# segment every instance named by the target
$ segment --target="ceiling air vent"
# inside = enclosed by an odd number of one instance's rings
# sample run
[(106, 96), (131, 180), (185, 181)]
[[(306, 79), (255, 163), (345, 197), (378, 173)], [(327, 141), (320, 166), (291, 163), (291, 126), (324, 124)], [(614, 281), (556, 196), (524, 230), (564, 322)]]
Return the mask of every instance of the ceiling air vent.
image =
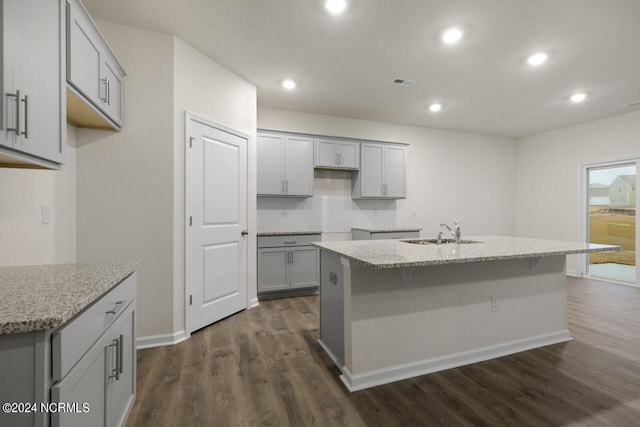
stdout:
[(399, 85), (408, 86), (412, 85), (416, 82), (415, 81), (406, 79), (398, 78), (394, 78), (396, 79), (392, 80), (392, 83)]

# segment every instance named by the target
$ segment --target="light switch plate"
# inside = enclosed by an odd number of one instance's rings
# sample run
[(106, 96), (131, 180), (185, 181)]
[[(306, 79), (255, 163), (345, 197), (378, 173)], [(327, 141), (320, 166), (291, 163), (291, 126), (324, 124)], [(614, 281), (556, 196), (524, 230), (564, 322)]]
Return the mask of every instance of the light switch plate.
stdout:
[(50, 224), (51, 220), (51, 214), (50, 207), (47, 205), (43, 205), (41, 206), (42, 214), (42, 224)]

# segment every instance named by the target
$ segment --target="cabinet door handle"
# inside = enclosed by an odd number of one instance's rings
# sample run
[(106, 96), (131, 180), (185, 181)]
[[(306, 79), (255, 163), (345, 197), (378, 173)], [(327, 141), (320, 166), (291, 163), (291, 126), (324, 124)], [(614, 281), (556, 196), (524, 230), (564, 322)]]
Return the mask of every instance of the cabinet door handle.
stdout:
[[(29, 106), (28, 95), (25, 95), (21, 102), (24, 102), (25, 111), (24, 120), (24, 132), (19, 133), (25, 137), (25, 139), (29, 139)], [(19, 111), (19, 106), (18, 109)], [(18, 125), (19, 127), (19, 122)]]
[(118, 339), (113, 339), (112, 344), (107, 345), (110, 348), (115, 347), (115, 352), (116, 350), (115, 357), (116, 366), (115, 368), (111, 370), (112, 374), (107, 376), (109, 377), (107, 378), (115, 378), (116, 381), (118, 381), (120, 377), (120, 363), (119, 359), (120, 351), (120, 340)]
[(283, 241), (283, 244), (296, 244), (297, 241), (295, 240), (287, 240)]
[(111, 314), (115, 315), (119, 310), (125, 306), (126, 300), (124, 300), (116, 302), (116, 305), (114, 309), (106, 312), (107, 314)]
[(106, 103), (108, 99), (108, 78), (104, 78), (100, 80), (104, 85), (105, 94), (104, 97), (100, 97), (100, 100)]
[(18, 136), (20, 133), (20, 128), (19, 130), (20, 124), (20, 92), (18, 89), (15, 94), (8, 93), (5, 95), (9, 98), (15, 98), (16, 100), (15, 107), (16, 119), (16, 123), (15, 127), (11, 128), (7, 127), (7, 131), (12, 131), (16, 133)]
[(107, 104), (110, 105), (110, 79), (107, 78)]
[(291, 260), (291, 264), (295, 263), (294, 262), (294, 253), (292, 250), (290, 253)]
[[(123, 342), (123, 334), (120, 334), (119, 339), (119, 373), (121, 374), (125, 373), (123, 371), (123, 361), (124, 356), (123, 349), (124, 349)], [(116, 378), (117, 381), (120, 378)]]
[(285, 184), (285, 180), (282, 180), (282, 192), (285, 193), (286, 193)]

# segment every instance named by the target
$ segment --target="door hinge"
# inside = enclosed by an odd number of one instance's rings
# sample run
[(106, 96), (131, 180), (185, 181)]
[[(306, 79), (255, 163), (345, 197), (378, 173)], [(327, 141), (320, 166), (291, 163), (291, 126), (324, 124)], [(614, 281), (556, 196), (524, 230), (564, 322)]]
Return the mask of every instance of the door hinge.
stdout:
[(189, 304), (192, 305), (192, 295), (190, 295), (189, 298), (190, 301)]
[(189, 142), (190, 148), (192, 148), (192, 144), (195, 138), (193, 137), (189, 137)]
[(189, 221), (189, 225), (192, 226), (192, 216), (190, 216)]

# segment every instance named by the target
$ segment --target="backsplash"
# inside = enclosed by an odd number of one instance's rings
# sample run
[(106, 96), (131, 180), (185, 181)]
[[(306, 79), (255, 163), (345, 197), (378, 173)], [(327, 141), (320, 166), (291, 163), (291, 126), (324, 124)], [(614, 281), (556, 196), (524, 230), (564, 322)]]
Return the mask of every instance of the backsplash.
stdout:
[(317, 170), (314, 184), (315, 188), (313, 197), (307, 198), (258, 197), (257, 204), (257, 225), (259, 231), (283, 230), (320, 230), (324, 233), (349, 233), (352, 227), (393, 227), (397, 225), (396, 200), (351, 200), (351, 177), (350, 172), (327, 170)]

